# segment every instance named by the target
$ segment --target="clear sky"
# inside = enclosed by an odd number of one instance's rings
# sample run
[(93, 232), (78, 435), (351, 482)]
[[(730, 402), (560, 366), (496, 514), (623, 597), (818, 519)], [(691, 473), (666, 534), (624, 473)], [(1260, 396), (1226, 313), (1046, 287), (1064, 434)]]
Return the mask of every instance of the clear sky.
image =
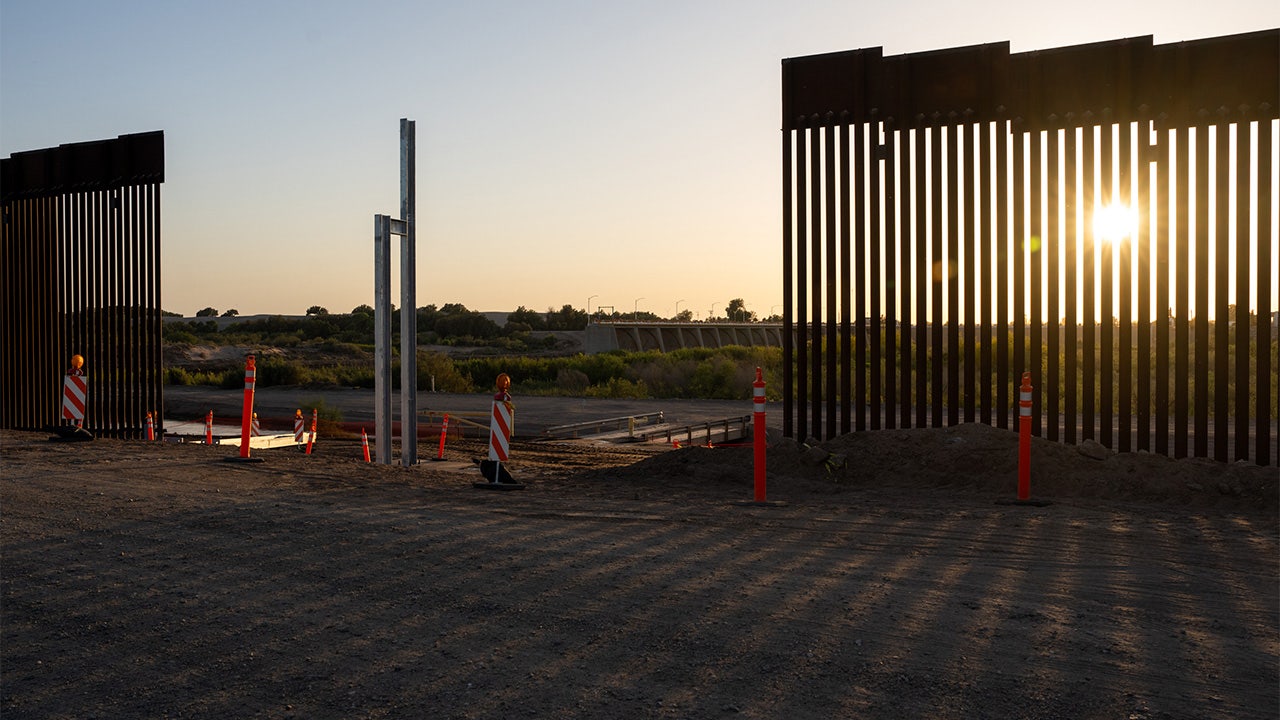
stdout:
[(372, 301), (373, 214), (399, 215), (399, 117), (417, 120), (418, 305), (459, 302), (474, 310), (610, 306), (673, 316), (677, 303), (701, 317), (740, 296), (761, 317), (781, 310), (780, 60), (786, 57), (878, 46), (890, 55), (1006, 40), (1016, 52), (1145, 35), (1165, 43), (1280, 27), (1280, 3), (1270, 0), (903, 1), (553, 0), (447, 2), (374, 0), (156, 0), (0, 0), (0, 155), (151, 130), (165, 131), (167, 179), (163, 187), (163, 307), (189, 316), (205, 306), (255, 313), (300, 314), (316, 303), (338, 313)]

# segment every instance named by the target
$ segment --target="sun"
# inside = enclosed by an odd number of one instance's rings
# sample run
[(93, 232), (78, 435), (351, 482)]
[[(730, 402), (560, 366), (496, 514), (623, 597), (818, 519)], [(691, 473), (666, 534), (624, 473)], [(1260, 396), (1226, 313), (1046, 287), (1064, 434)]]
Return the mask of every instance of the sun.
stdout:
[(1126, 242), (1132, 233), (1136, 223), (1136, 213), (1130, 208), (1121, 204), (1111, 204), (1098, 207), (1094, 213), (1093, 226), (1095, 237), (1101, 242), (1115, 244)]

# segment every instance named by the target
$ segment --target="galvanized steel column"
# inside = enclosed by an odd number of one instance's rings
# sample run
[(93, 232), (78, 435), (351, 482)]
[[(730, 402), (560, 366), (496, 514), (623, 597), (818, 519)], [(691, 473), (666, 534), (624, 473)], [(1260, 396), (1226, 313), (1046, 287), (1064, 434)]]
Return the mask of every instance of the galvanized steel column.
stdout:
[(374, 215), (374, 241), (375, 339), (375, 439), (376, 461), (381, 464), (392, 464), (391, 349), (391, 219), (385, 215)]
[(417, 432), (416, 307), (416, 247), (414, 215), (415, 209), (415, 122), (402, 118), (400, 122), (401, 142), (401, 218), (406, 228), (401, 240), (401, 461), (404, 466), (411, 466), (417, 463)]

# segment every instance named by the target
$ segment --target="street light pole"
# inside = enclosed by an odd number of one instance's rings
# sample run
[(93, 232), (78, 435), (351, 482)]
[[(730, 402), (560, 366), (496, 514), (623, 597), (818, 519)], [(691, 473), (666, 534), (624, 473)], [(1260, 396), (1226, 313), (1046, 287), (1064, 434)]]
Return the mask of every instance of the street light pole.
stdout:
[(591, 295), (588, 299), (587, 305), (588, 323), (590, 323), (591, 313), (591, 301), (595, 298), (600, 297), (597, 293), (596, 295)]
[(642, 297), (636, 299), (633, 307), (633, 322), (638, 322), (638, 305), (639, 301), (646, 299)]
[(711, 307), (708, 312), (707, 322), (712, 322), (714, 315), (714, 310), (717, 303), (713, 303)]
[(679, 313), (679, 305), (686, 300), (677, 300), (675, 306), (675, 315), (672, 319), (678, 321)]

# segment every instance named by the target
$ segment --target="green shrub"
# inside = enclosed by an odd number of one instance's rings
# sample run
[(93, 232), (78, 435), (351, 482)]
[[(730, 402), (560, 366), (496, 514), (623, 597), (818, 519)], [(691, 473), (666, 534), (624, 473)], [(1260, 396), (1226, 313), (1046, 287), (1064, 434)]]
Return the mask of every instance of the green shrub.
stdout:
[(645, 399), (651, 397), (642, 382), (635, 382), (622, 378), (612, 378), (605, 383), (593, 385), (587, 388), (585, 392), (585, 397), (591, 397), (621, 399)]
[(263, 386), (292, 385), (303, 384), (303, 369), (295, 363), (291, 363), (279, 357), (266, 358), (263, 362), (257, 364), (257, 370), (256, 374), (257, 382)]

